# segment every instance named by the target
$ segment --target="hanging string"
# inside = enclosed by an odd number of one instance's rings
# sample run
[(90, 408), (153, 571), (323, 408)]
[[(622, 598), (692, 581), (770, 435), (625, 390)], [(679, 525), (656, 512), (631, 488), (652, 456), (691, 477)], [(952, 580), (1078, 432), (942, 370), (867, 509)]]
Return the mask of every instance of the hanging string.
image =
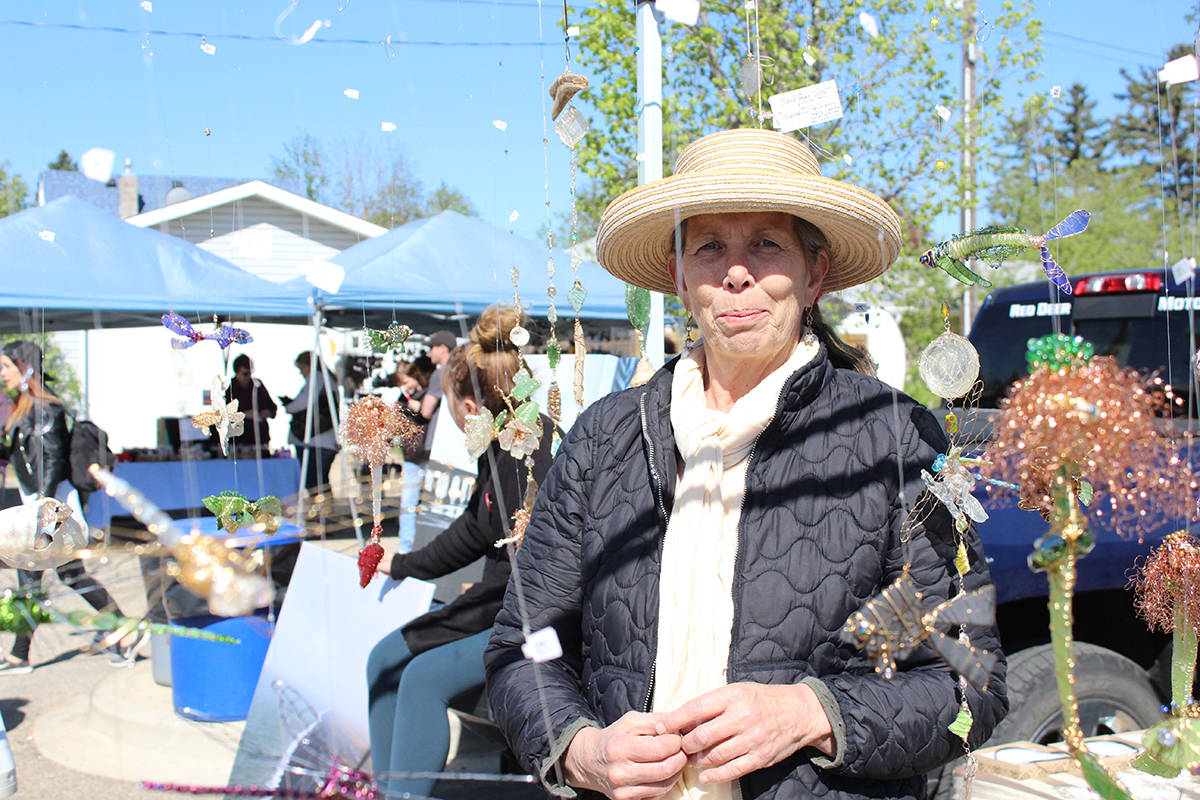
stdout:
[[(565, 59), (567, 67), (571, 64), (570, 39), (570, 29), (568, 17), (568, 9), (567, 0), (563, 1), (563, 26), (565, 54)], [(541, 37), (541, 32), (540, 28), (541, 24), (540, 20), (541, 2), (538, 0), (539, 12), (539, 40)]]

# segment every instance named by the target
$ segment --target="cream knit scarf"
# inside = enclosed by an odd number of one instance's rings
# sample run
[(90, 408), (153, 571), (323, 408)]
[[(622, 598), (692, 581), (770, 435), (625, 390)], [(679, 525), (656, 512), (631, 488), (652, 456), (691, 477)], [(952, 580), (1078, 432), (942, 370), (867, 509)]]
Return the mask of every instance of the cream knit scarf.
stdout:
[[(818, 348), (814, 345), (798, 344), (790, 358), (734, 404), (728, 414), (709, 408), (704, 394), (705, 352), (699, 344), (675, 366), (671, 395), (671, 425), (684, 462), (664, 542), (660, 578), (660, 603), (653, 711), (670, 711), (706, 692), (725, 685), (733, 618), (732, 583), (748, 456), (756, 440), (773, 417), (783, 385), (794, 372), (813, 358)], [(667, 798), (713, 798), (719, 800), (735, 797), (735, 784), (701, 785), (696, 771), (689, 767)]]

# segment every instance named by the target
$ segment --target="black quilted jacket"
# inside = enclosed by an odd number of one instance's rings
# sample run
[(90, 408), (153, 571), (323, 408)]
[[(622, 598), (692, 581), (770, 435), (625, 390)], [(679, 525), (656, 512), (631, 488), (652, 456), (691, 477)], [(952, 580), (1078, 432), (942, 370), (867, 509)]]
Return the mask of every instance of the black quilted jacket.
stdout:
[[(943, 432), (927, 410), (872, 378), (832, 367), (824, 349), (788, 380), (773, 419), (758, 439), (749, 458), (733, 589), (736, 604), (727, 679), (777, 684), (808, 681), (830, 713), (839, 747), (833, 760), (807, 750), (741, 779), (742, 798), (923, 798), (924, 773), (963, 753), (962, 742), (946, 729), (960, 709), (955, 676), (927, 647), (920, 647), (891, 681), (883, 681), (860, 651), (839, 642), (839, 631), (847, 617), (898, 575), (906, 559), (900, 525), (925, 489), (919, 474), (948, 446)], [(556, 795), (571, 796), (575, 791), (560, 784), (554, 766), (580, 726), (611, 724), (629, 710), (647, 711), (653, 688), (661, 543), (673, 501), (678, 459), (669, 419), (671, 362), (645, 386), (612, 395), (591, 406), (574, 425), (540, 493), (517, 563), (531, 630), (553, 625), (563, 646), (564, 657), (539, 664), (540, 698), (533, 664), (521, 656), (522, 628), (515, 583), (511, 581), (485, 657), (493, 713), (519, 758)], [(952, 519), (939, 504), (910, 536), (912, 574), (929, 604), (947, 597), (955, 570)], [(967, 691), (974, 721), (970, 744), (981, 745), (1007, 710), (1002, 658), (986, 692)], [(978, 536), (971, 529), (969, 590), (990, 582)], [(971, 629), (976, 646), (999, 651), (995, 629)]]

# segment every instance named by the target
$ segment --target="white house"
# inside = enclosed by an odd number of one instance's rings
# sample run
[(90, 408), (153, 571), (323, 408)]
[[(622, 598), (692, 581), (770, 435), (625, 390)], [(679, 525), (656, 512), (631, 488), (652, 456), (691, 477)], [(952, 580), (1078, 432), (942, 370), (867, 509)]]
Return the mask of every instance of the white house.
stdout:
[(282, 282), (304, 274), (309, 262), (324, 260), (359, 242), (386, 232), (386, 228), (316, 202), (261, 180), (253, 180), (197, 197), (178, 196), (170, 204), (125, 218), (132, 225), (152, 228), (187, 240), (265, 279)]

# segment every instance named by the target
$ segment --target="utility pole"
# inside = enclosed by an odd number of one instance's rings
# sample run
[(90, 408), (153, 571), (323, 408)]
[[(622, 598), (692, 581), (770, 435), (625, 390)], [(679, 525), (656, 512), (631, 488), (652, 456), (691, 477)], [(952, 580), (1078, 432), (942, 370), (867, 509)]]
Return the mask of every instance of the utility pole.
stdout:
[[(960, 232), (965, 233), (976, 229), (976, 167), (974, 150), (976, 126), (975, 113), (977, 42), (977, 0), (964, 0), (963, 8), (962, 75), (962, 107), (964, 134), (963, 139), (961, 179), (965, 182), (960, 211)], [(970, 286), (964, 291), (962, 315), (964, 337), (969, 333), (977, 304), (976, 287)]]
[[(652, 0), (638, 0), (636, 8), (636, 57), (638, 125), (637, 132), (638, 185), (662, 178), (662, 41)], [(650, 363), (657, 368), (664, 364), (664, 306), (662, 293), (651, 292), (650, 319), (645, 346)]]

